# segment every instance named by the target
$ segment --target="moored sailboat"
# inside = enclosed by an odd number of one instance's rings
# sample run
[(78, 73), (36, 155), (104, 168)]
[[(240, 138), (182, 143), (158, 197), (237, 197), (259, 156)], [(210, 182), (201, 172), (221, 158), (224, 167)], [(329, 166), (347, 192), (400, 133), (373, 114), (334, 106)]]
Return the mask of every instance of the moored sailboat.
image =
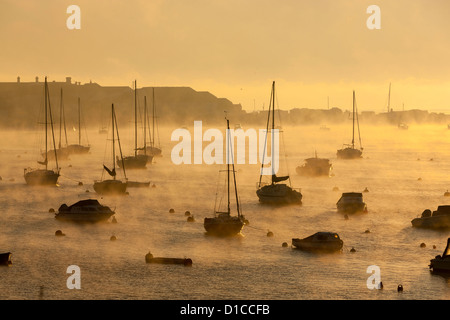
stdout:
[[(25, 180), (28, 185), (49, 185), (53, 186), (57, 185), (57, 182), (60, 175), (60, 169), (58, 165), (58, 158), (55, 145), (55, 141), (53, 128), (53, 124), (49, 94), (48, 88), (47, 77), (45, 77), (44, 92), (45, 124), (45, 146), (44, 161), (38, 161), (39, 164), (45, 166), (45, 169), (36, 169), (28, 168), (24, 169), (24, 176)], [(49, 123), (51, 126), (51, 133), (53, 145), (54, 154), (54, 158), (56, 165), (56, 169), (48, 169), (48, 127)], [(48, 122), (48, 118), (50, 118), (50, 123)]]
[[(144, 142), (144, 148), (144, 149), (139, 151), (139, 154), (145, 154), (152, 158), (158, 156), (162, 156), (162, 150), (160, 145), (159, 136), (158, 137), (158, 142), (156, 145), (156, 136), (158, 131), (157, 128), (157, 124), (156, 120), (157, 118), (156, 114), (155, 99), (155, 89), (154, 87), (152, 93), (153, 98), (152, 107), (152, 126), (148, 125), (148, 129), (150, 140), (150, 145), (148, 145)], [(146, 142), (146, 125), (147, 121), (150, 125), (150, 121), (148, 121), (147, 110), (146, 100), (145, 100), (144, 123), (144, 140)], [(148, 160), (151, 162), (151, 159)]]
[[(262, 162), (261, 172), (257, 190), (256, 192), (260, 202), (262, 203), (279, 205), (288, 204), (301, 204), (302, 196), (301, 192), (298, 191), (291, 187), (290, 182), (290, 176), (277, 176), (275, 170), (274, 160), (276, 156), (275, 153), (275, 81), (272, 83), (271, 102), (269, 106), (268, 117), (266, 132), (266, 145), (269, 130), (269, 126), (271, 122), (271, 135), (272, 141), (271, 145), (272, 163), (272, 167), (271, 184), (266, 184), (262, 183), (264, 160)], [(285, 183), (278, 183), (284, 181), (289, 181), (289, 186)], [(270, 118), (272, 115), (272, 122)]]
[(127, 169), (145, 169), (148, 162), (152, 160), (147, 154), (138, 154), (137, 137), (137, 85), (135, 80), (135, 91), (134, 89), (135, 95), (135, 102), (134, 111), (135, 119), (134, 123), (135, 127), (134, 133), (135, 132), (134, 140), (135, 144), (134, 151), (134, 155), (130, 156), (123, 157), (122, 159), (117, 158), (117, 165), (122, 168), (123, 166)]
[[(234, 161), (232, 159), (232, 168), (230, 171), (230, 155), (228, 151), (233, 149), (231, 148), (227, 148), (227, 211), (218, 211), (216, 207), (214, 211), (215, 216), (211, 218), (204, 218), (204, 227), (208, 235), (209, 234), (219, 236), (231, 236), (239, 234), (244, 226), (245, 222), (244, 216), (242, 214), (238, 195), (234, 165)], [(232, 172), (234, 185), (236, 206), (237, 208), (237, 216), (231, 216), (230, 199), (230, 172)], [(231, 135), (227, 134), (228, 139), (227, 144), (231, 147)], [(229, 122), (227, 118), (227, 130), (230, 131)]]
[(90, 150), (90, 145), (82, 145), (81, 140), (81, 109), (80, 98), (78, 98), (78, 144), (72, 144), (67, 146), (68, 152), (71, 154), (87, 154)]
[[(362, 158), (362, 153), (363, 149), (361, 144), (361, 140), (359, 128), (359, 122), (357, 112), (356, 104), (355, 91), (353, 91), (353, 114), (352, 119), (353, 123), (352, 140), (351, 144), (344, 145), (344, 148), (337, 151), (337, 157), (341, 159), (357, 159)], [(358, 129), (359, 140), (360, 144), (360, 148), (359, 149), (355, 148), (355, 120), (357, 121)]]
[[(120, 180), (116, 179), (117, 174), (115, 168), (115, 135), (117, 132), (117, 139), (119, 144), (120, 158), (122, 160), (122, 154), (120, 145), (120, 141), (118, 133), (117, 122), (114, 109), (114, 104), (112, 104), (112, 151), (112, 155), (113, 169), (109, 169), (106, 165), (103, 165), (102, 180), (94, 181), (94, 189), (98, 194), (105, 195), (122, 195), (126, 194), (127, 183)], [(103, 180), (103, 175), (105, 171), (113, 178), (111, 179)], [(126, 181), (126, 173), (125, 168), (122, 164), (123, 174)]]

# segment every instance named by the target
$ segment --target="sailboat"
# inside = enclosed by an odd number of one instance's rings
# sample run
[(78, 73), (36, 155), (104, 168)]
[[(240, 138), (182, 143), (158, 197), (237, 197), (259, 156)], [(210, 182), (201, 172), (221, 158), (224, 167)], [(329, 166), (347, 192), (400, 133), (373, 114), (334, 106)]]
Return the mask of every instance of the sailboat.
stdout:
[[(112, 142), (112, 154), (113, 170), (109, 169), (106, 165), (103, 165), (102, 178), (103, 180), (103, 174), (105, 170), (112, 178), (107, 180), (94, 181), (94, 189), (98, 194), (103, 195), (121, 195), (126, 194), (127, 183), (120, 180), (116, 179), (117, 174), (115, 168), (115, 134), (117, 134), (117, 138), (119, 146), (120, 155), (121, 155), (120, 159), (122, 159), (122, 155), (116, 117), (114, 109), (114, 104), (112, 104)], [(126, 174), (124, 166), (122, 166), (124, 177), (126, 181)]]
[[(262, 164), (260, 177), (257, 190), (256, 192), (260, 202), (262, 203), (279, 205), (288, 204), (301, 204), (302, 194), (298, 191), (292, 188), (290, 184), (290, 176), (277, 176), (274, 170), (275, 148), (275, 100), (275, 81), (272, 83), (271, 102), (269, 106), (266, 133), (266, 144), (268, 135), (270, 121), (271, 123), (271, 132), (272, 142), (271, 144), (272, 148), (271, 152), (272, 156), (272, 168), (271, 183), (269, 184), (262, 183), (264, 160)], [(289, 180), (289, 185), (280, 182)], [(270, 118), (272, 114), (272, 122)]]
[(68, 146), (67, 148), (70, 154), (85, 154), (89, 152), (90, 151), (90, 147), (89, 145), (85, 146), (81, 144), (81, 109), (80, 98), (78, 98), (78, 144), (73, 144)]
[[(45, 157), (44, 161), (38, 161), (39, 164), (45, 166), (45, 169), (34, 169), (28, 168), (24, 169), (24, 176), (25, 180), (28, 185), (56, 185), (60, 174), (60, 169), (58, 165), (58, 159), (55, 145), (55, 141), (53, 128), (53, 124), (49, 94), (48, 85), (46, 76), (45, 81), (44, 89), (45, 127), (45, 151), (44, 155)], [(48, 125), (50, 124), (51, 128), (52, 139), (54, 151), (54, 159), (56, 163), (56, 169), (52, 170), (48, 169)], [(50, 123), (48, 121), (48, 116), (50, 119)]]
[[(353, 91), (353, 114), (352, 118), (353, 124), (352, 139), (352, 143), (350, 144), (344, 145), (344, 148), (337, 151), (337, 157), (343, 159), (357, 159), (362, 158), (362, 153), (363, 149), (361, 145), (361, 140), (359, 128), (359, 123), (356, 106), (355, 91)], [(355, 119), (357, 122), (358, 128), (358, 132), (360, 145), (360, 149), (355, 148)]]
[(137, 137), (137, 83), (135, 80), (135, 106), (134, 110), (135, 116), (135, 142), (134, 155), (125, 157), (122, 159), (117, 158), (117, 162), (118, 166), (122, 168), (124, 166), (128, 169), (145, 169), (148, 162), (152, 160), (152, 157), (146, 154), (138, 154)]
[[(57, 147), (56, 152), (59, 161), (60, 160), (69, 160), (69, 157), (70, 153), (67, 147), (68, 144), (67, 139), (67, 135), (65, 119), (65, 115), (63, 99), (63, 90), (61, 87), (60, 96), (60, 108), (59, 131), (59, 136), (58, 149)], [(54, 160), (55, 156), (55, 150), (52, 149), (47, 151), (47, 158), (50, 160)], [(65, 146), (62, 146), (62, 135), (63, 127), (64, 125), (65, 139)], [(43, 156), (45, 157), (44, 153)]]
[[(227, 143), (230, 148), (227, 148), (227, 211), (218, 211), (216, 207), (214, 210), (215, 216), (211, 218), (206, 217), (204, 220), (204, 227), (207, 233), (208, 234), (218, 236), (231, 236), (239, 234), (244, 226), (245, 222), (244, 216), (242, 215), (238, 195), (234, 165), (234, 161), (232, 159), (232, 168), (230, 171), (230, 162), (229, 160), (230, 154), (229, 150), (232, 150), (231, 143), (231, 135), (227, 134), (228, 139)], [(234, 185), (237, 211), (237, 216), (231, 216), (230, 199), (230, 172), (232, 172)], [(230, 133), (229, 121), (227, 118), (227, 132)], [(217, 197), (216, 202), (217, 204)]]
[[(144, 146), (145, 149), (140, 151), (139, 154), (146, 154), (152, 157), (152, 158), (156, 156), (161, 156), (162, 152), (161, 145), (160, 147), (159, 134), (158, 137), (158, 145), (156, 145), (156, 136), (155, 131), (157, 124), (156, 125), (156, 120), (155, 95), (155, 88), (153, 88), (152, 94), (153, 92), (152, 113), (152, 126), (149, 125), (148, 129), (149, 133), (150, 141), (150, 145), (148, 146)], [(146, 138), (146, 133), (145, 135), (146, 127), (146, 123), (148, 122), (149, 123), (146, 109), (145, 109), (144, 122), (144, 141)], [(146, 108), (146, 104), (145, 107)]]

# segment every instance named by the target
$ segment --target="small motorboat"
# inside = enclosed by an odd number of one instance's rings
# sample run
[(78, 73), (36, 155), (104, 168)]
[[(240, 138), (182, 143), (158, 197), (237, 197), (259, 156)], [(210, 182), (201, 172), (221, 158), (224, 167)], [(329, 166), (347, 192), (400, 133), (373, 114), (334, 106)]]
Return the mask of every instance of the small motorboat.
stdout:
[(311, 158), (305, 159), (305, 163), (301, 166), (296, 167), (296, 171), (298, 175), (305, 176), (329, 176), (332, 168), (332, 164), (330, 163), (329, 159), (322, 158), (318, 158), (316, 152), (315, 157)]
[(192, 260), (189, 258), (177, 258), (157, 257), (153, 257), (153, 256), (150, 252), (146, 254), (145, 259), (146, 263), (170, 264), (180, 264), (186, 266), (192, 266)]
[(343, 242), (337, 233), (327, 232), (318, 232), (304, 239), (292, 238), (292, 246), (297, 249), (308, 251), (322, 251), (329, 252), (340, 251), (343, 246)]
[(450, 272), (450, 238), (448, 238), (447, 243), (447, 245), (441, 257), (441, 255), (436, 256), (434, 259), (430, 260), (430, 263), (429, 268), (434, 272)]
[(68, 207), (66, 204), (61, 205), (58, 211), (55, 215), (55, 219), (65, 220), (69, 220), (79, 222), (93, 222), (106, 221), (116, 213), (108, 207), (102, 205), (95, 199), (88, 199), (86, 200), (82, 200)]
[(440, 206), (439, 205), (437, 210), (432, 212), (428, 209), (424, 210), (421, 217), (416, 218), (411, 221), (413, 227), (424, 228), (437, 229), (441, 229), (450, 228), (450, 205), (444, 205)]
[(0, 253), (0, 265), (10, 265), (12, 264), (12, 260), (11, 259), (12, 254), (11, 252), (7, 252), (5, 253)]
[(349, 192), (347, 193), (342, 193), (342, 195), (340, 199), (339, 199), (337, 203), (337, 207), (338, 211), (343, 213), (350, 214), (362, 212), (366, 213), (367, 211), (367, 207), (364, 201), (363, 202), (363, 197), (362, 193), (353, 192)]

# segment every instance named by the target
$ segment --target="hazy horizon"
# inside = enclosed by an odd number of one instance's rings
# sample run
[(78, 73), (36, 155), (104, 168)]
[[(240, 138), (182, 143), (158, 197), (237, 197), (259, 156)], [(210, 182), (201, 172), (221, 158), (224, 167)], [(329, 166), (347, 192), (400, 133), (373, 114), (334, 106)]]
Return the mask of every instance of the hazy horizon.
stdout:
[[(423, 109), (443, 112), (450, 110), (449, 67), (444, 62), (450, 52), (450, 42), (447, 34), (450, 24), (445, 14), (450, 7), (447, 1), (434, 1), (432, 5), (424, 1), (376, 1), (381, 10), (381, 30), (368, 30), (366, 21), (370, 15), (365, 11), (372, 1), (301, 1), (287, 0), (275, 3), (264, 0), (228, 1), (147, 1), (137, 0), (127, 1), (109, 0), (91, 1), (81, 0), (76, 2), (49, 0), (37, 2), (3, 0), (0, 18), (3, 27), (0, 31), (2, 42), (0, 82), (12, 82), (19, 76), (25, 81), (32, 81), (36, 75), (62, 81), (67, 76), (82, 83), (95, 82), (105, 86), (130, 86), (136, 78), (140, 86), (187, 86), (199, 91), (208, 91), (218, 97), (226, 98), (235, 104), (241, 104), (246, 111), (258, 110), (269, 104), (271, 81), (277, 81), (278, 106), (283, 110), (299, 107), (324, 108), (335, 106), (352, 106), (352, 90), (356, 91), (358, 106), (361, 111), (383, 112), (387, 107), (389, 83), (392, 83), (391, 106), (394, 110)], [(69, 30), (66, 26), (67, 6), (77, 4), (81, 10), (81, 30)]]

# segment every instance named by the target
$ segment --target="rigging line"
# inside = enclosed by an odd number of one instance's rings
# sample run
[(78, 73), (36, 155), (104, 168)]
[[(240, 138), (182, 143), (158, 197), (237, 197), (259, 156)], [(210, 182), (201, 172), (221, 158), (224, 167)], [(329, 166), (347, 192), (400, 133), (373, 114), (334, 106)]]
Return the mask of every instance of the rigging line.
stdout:
[[(281, 129), (280, 130), (279, 135), (281, 135), (283, 152), (286, 156), (286, 149), (284, 135), (282, 134), (283, 126), (281, 118), (281, 115), (280, 108), (278, 107), (278, 109), (277, 109), (280, 126)], [(287, 173), (289, 177), (289, 184), (292, 188), (292, 184), (290, 176), (289, 169), (286, 158), (285, 160), (285, 164)], [(277, 106), (280, 106), (279, 105), (278, 99), (278, 95), (277, 93), (275, 99), (276, 97)]]
[(356, 117), (358, 129), (358, 133), (360, 145), (360, 148), (363, 149), (361, 139), (360, 131), (359, 120), (357, 106), (356, 101), (356, 97), (355, 99), (355, 107)]
[(269, 127), (270, 113), (272, 101), (273, 92), (273, 88), (271, 91), (269, 103), (268, 114), (266, 129), (266, 133), (263, 151), (263, 155), (261, 165), (261, 169), (259, 182), (258, 187), (261, 187), (262, 172), (264, 167), (266, 151), (267, 146), (268, 134)]

